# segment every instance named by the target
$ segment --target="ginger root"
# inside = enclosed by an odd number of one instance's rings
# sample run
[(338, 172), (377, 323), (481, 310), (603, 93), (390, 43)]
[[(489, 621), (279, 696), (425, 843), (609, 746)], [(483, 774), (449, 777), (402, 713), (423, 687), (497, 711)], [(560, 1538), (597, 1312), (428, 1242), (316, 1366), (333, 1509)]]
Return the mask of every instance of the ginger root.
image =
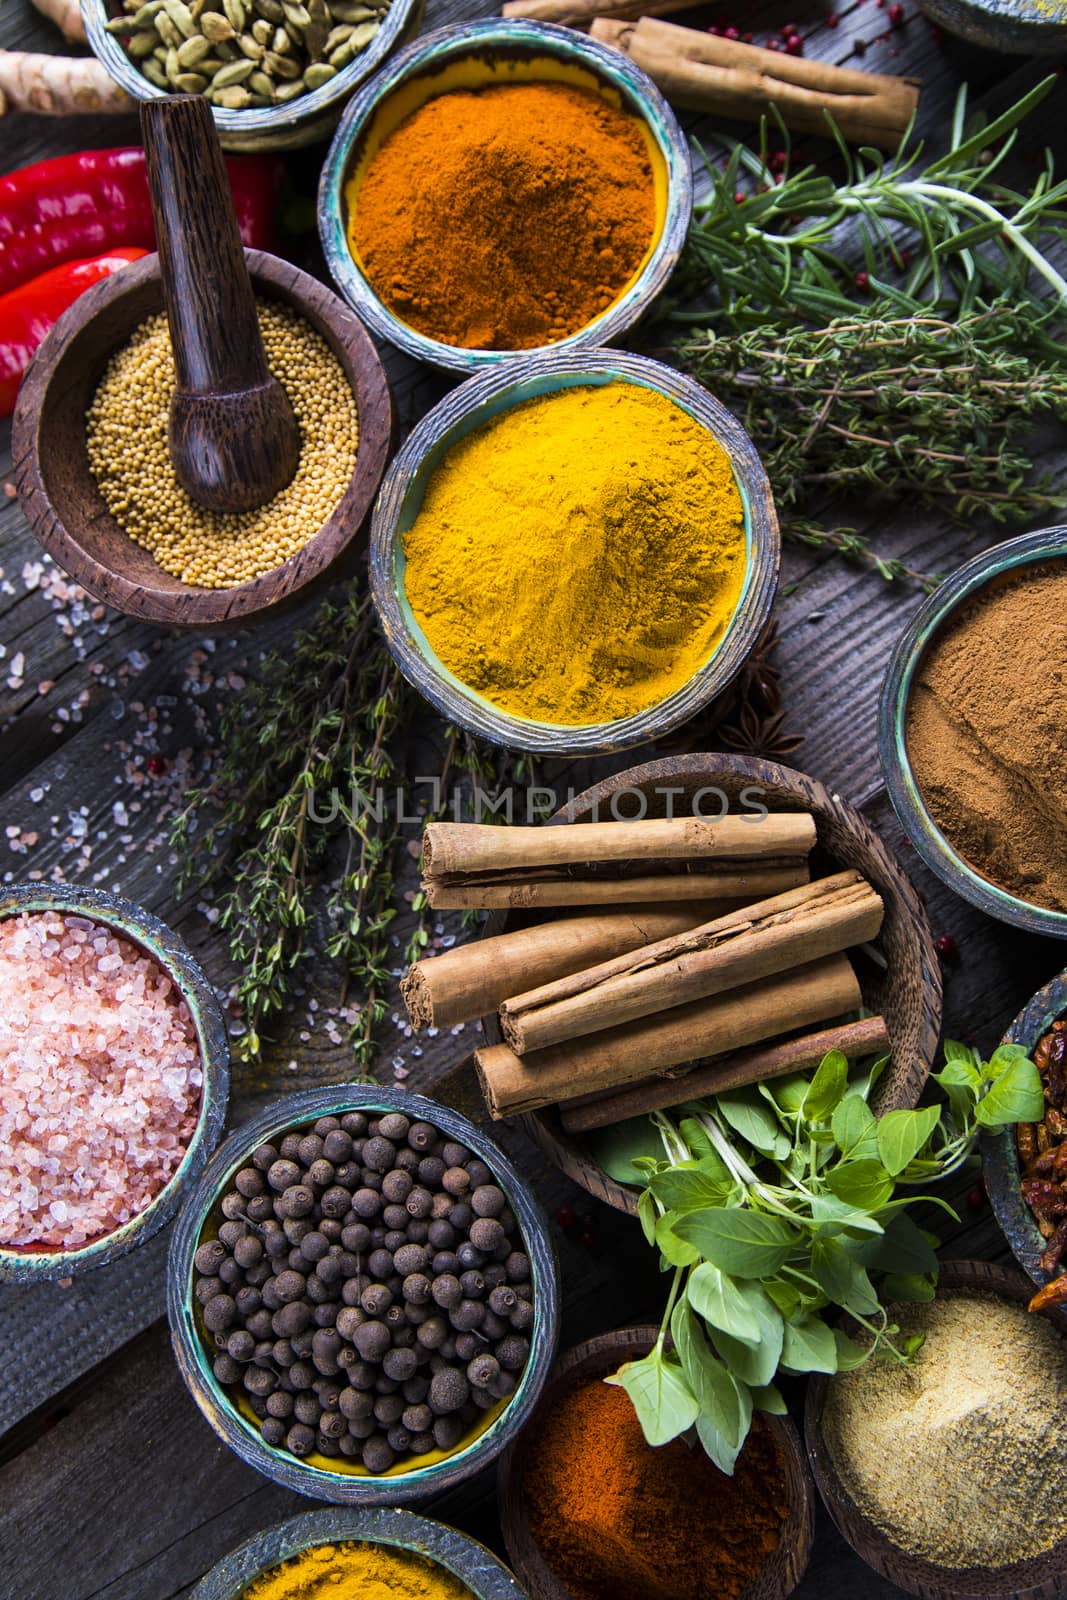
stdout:
[(86, 34), (78, 0), (32, 0), (35, 8), (58, 27), (68, 42), (86, 43)]
[(25, 111), (57, 116), (84, 113), (124, 112), (134, 110), (137, 103), (112, 80), (101, 63), (93, 57), (74, 57), (0, 50), (0, 117), (11, 112)]

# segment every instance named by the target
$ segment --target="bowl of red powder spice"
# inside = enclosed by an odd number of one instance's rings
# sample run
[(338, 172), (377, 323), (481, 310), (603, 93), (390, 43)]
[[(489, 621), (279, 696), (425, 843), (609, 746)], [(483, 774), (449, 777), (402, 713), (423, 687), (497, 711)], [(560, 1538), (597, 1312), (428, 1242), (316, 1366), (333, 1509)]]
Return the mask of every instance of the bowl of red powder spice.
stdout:
[(144, 1242), (174, 1214), (214, 1148), (222, 1130), (228, 1093), (228, 1050), (225, 1026), (216, 995), (183, 941), (148, 911), (101, 889), (26, 883), (0, 891), (0, 1282), (42, 1282), (107, 1264)]
[(473, 371), (520, 352), (611, 344), (633, 325), (664, 286), (679, 258), (693, 208), (689, 151), (675, 117), (652, 81), (623, 54), (571, 30), (540, 23), (491, 19), (436, 31), (399, 54), (349, 102), (323, 168), (319, 194), (320, 231), (327, 262), (339, 289), (375, 332), (418, 359), (462, 371)]
[(641, 1325), (605, 1334), (568, 1350), (558, 1363), (529, 1426), (500, 1463), (499, 1478), (502, 1529), (512, 1565), (531, 1600), (727, 1600), (785, 1600), (804, 1575), (813, 1542), (814, 1490), (799, 1436), (789, 1417), (758, 1413), (730, 1478), (723, 1474), (697, 1445), (680, 1438), (654, 1448), (647, 1444), (630, 1399), (621, 1388), (604, 1382), (626, 1362), (645, 1357), (658, 1340), (659, 1328)]
[(990, 547), (963, 565), (927, 599), (896, 646), (886, 677), (880, 709), (880, 752), (890, 799), (910, 840), (931, 871), (959, 895), (989, 915), (1030, 932), (1067, 939), (1067, 528), (1056, 526)]

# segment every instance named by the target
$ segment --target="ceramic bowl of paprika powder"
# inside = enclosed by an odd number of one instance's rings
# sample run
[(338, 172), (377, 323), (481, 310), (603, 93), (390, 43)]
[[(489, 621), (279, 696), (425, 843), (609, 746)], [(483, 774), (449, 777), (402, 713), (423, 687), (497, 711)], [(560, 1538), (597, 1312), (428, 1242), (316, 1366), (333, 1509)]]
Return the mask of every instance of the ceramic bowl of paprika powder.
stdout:
[(524, 1600), (521, 1592), (505, 1566), (491, 1552), (470, 1537), (439, 1522), (401, 1510), (344, 1507), (309, 1512), (261, 1532), (230, 1553), (203, 1577), (192, 1593), (191, 1600), (294, 1600), (314, 1585), (316, 1594), (338, 1585), (341, 1594), (358, 1592), (369, 1597), (388, 1594), (392, 1600)]
[(489, 19), (438, 30), (399, 54), (349, 102), (323, 168), (319, 193), (320, 234), (330, 270), (342, 293), (377, 333), (417, 359), (465, 372), (496, 364), (517, 351), (584, 348), (613, 342), (631, 327), (665, 285), (679, 258), (693, 208), (689, 150), (674, 115), (653, 82), (623, 54), (571, 30), (531, 21)]
[(503, 747), (572, 756), (608, 753), (659, 738), (697, 713), (733, 679), (763, 632), (772, 605), (779, 568), (779, 531), (770, 488), (756, 449), (738, 421), (694, 380), (646, 358), (605, 350), (529, 356), (481, 372), (453, 391), (419, 423), (387, 471), (371, 525), (371, 591), (389, 648), (405, 676), (447, 720)]
[(625, 1363), (647, 1356), (660, 1335), (657, 1326), (636, 1326), (608, 1333), (568, 1350), (559, 1361), (526, 1431), (500, 1461), (499, 1480), (502, 1531), (515, 1573), (532, 1600), (752, 1600), (784, 1600), (800, 1581), (808, 1564), (814, 1533), (814, 1489), (799, 1436), (789, 1418), (759, 1412), (730, 1479), (695, 1446), (679, 1438), (655, 1449), (647, 1444), (629, 1398), (621, 1388), (603, 1382)]

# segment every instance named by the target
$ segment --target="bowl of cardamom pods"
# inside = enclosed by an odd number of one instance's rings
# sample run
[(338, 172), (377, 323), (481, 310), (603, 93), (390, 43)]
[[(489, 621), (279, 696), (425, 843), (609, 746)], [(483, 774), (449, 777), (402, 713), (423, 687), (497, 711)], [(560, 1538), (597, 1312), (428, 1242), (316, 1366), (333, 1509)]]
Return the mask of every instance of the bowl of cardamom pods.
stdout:
[(82, 0), (87, 42), (112, 78), (135, 100), (177, 93), (201, 93), (210, 102), (223, 148), (245, 152), (297, 148), (328, 138), (349, 96), (420, 23), (423, 0), (208, 0)]

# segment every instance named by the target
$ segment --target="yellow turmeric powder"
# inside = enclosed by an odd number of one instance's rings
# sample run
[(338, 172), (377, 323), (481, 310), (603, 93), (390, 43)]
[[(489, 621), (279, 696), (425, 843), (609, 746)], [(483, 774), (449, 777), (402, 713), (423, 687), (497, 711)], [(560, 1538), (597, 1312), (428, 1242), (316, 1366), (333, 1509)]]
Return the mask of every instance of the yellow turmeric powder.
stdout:
[(609, 722), (657, 704), (687, 682), (718, 646), (738, 605), (746, 574), (746, 541), (741, 497), (727, 453), (691, 414), (659, 393), (625, 381), (553, 391), (502, 413), (455, 444), (432, 473), (418, 517), (404, 536), (406, 593), (415, 618), (443, 667), (490, 702), (519, 718), (569, 725)]
[(350, 1542), (313, 1546), (257, 1578), (243, 1592), (241, 1600), (474, 1600), (469, 1588), (445, 1568), (413, 1552), (389, 1546)]

